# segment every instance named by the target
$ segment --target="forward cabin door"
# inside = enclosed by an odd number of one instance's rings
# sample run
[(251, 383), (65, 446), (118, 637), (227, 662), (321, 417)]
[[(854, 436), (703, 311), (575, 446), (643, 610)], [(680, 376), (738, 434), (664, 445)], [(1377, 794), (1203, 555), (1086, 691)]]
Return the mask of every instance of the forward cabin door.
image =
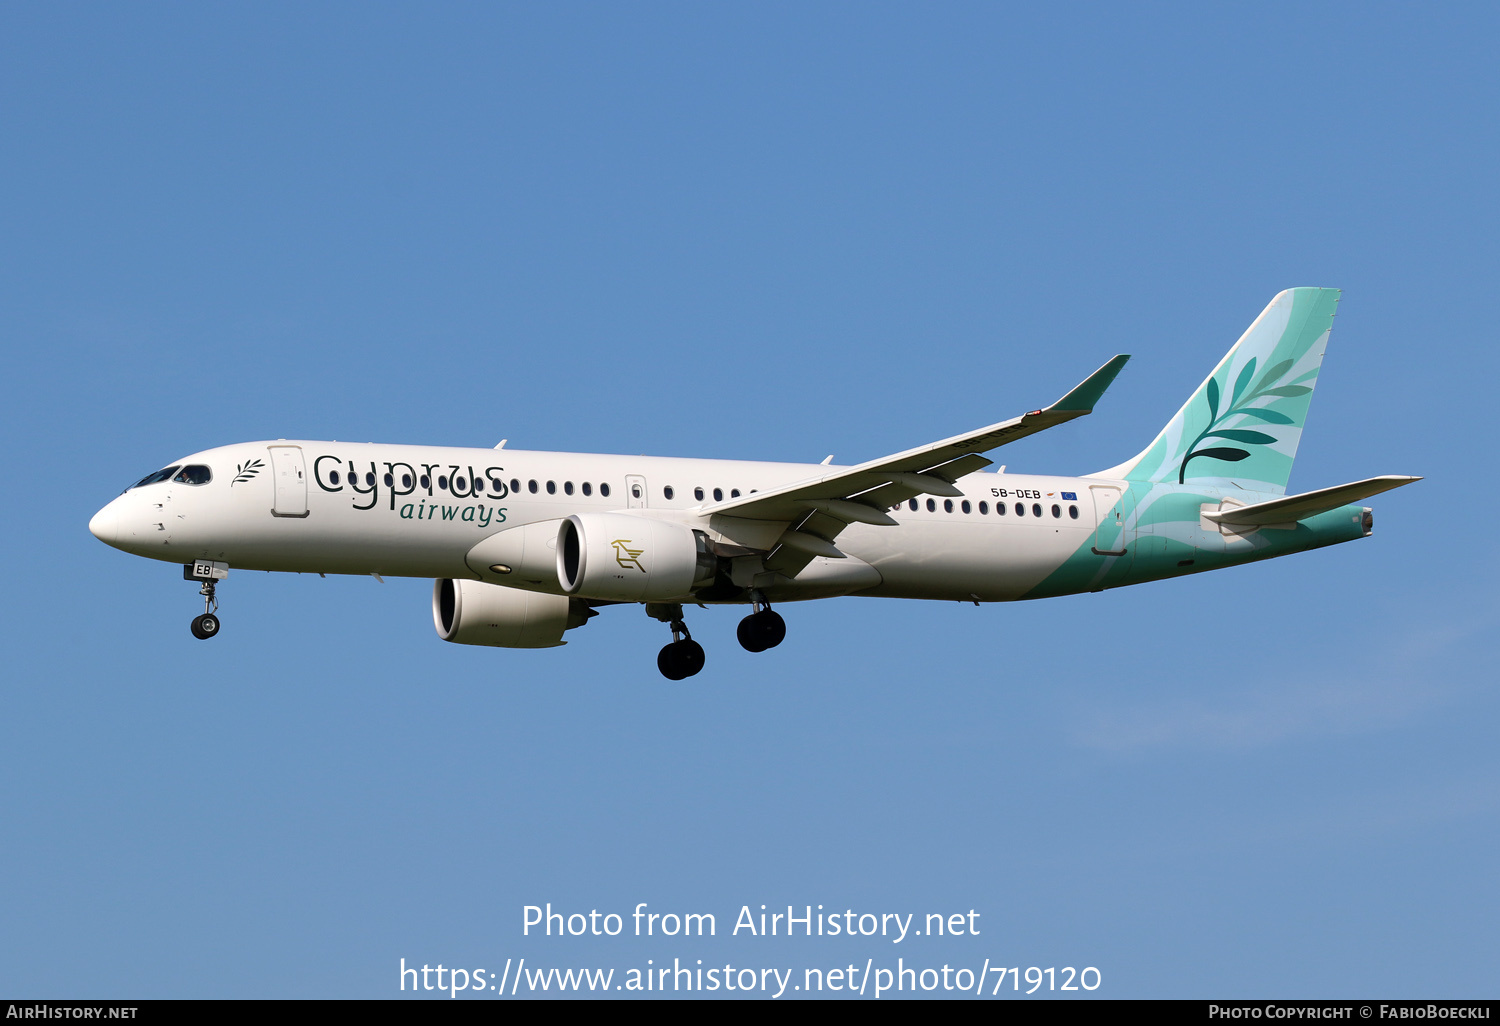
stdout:
[(1127, 551), (1127, 540), (1123, 515), (1123, 492), (1118, 486), (1090, 485), (1095, 514), (1096, 530), (1092, 551), (1097, 555), (1118, 556), (1125, 555)]
[(278, 446), (269, 446), (274, 486), (272, 516), (300, 518), (309, 516), (308, 494), (304, 455), (301, 446)]

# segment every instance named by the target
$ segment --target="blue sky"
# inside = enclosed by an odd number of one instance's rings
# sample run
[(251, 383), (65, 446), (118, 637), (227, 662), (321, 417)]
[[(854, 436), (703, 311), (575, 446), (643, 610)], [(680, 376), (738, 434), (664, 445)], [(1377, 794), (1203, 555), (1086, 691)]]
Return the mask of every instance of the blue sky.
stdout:
[[(1493, 435), (1497, 15), (1490, 6), (1306, 5), (1003, 8), (993, 5), (7, 5), (0, 13), (0, 337), (4, 341), (5, 739), (0, 758), (0, 992), (41, 996), (394, 997), (399, 960), (498, 969), (523, 955), (534, 965), (644, 967), (646, 959), (803, 968), (906, 957), (906, 965), (1098, 966), (1105, 996), (1493, 996), (1500, 917), (1496, 643)], [(989, 607), (852, 599), (787, 607), (788, 642), (758, 657), (737, 648), (732, 609), (692, 615), (709, 667), (680, 685), (655, 673), (663, 629), (633, 609), (607, 610), (561, 650), (511, 653), (443, 645), (431, 629), (428, 582), (234, 574), (222, 591), (225, 630), (207, 645), (186, 631), (198, 599), (176, 569), (109, 550), (86, 533), (87, 518), (125, 485), (177, 455), (239, 440), (300, 437), (779, 460), (868, 459), (1045, 405), (1117, 351), (1135, 356), (1094, 415), (1005, 449), (1013, 470), (1087, 474), (1140, 450), (1276, 291), (1297, 284), (1345, 290), (1291, 487), (1304, 490), (1389, 472), (1428, 480), (1377, 500), (1374, 538), (1288, 559), (1095, 595)], [(890, 941), (725, 937), (741, 905), (906, 913), (980, 911), (981, 936)], [(548, 902), (565, 910), (714, 912), (715, 939), (523, 938), (521, 907)]]

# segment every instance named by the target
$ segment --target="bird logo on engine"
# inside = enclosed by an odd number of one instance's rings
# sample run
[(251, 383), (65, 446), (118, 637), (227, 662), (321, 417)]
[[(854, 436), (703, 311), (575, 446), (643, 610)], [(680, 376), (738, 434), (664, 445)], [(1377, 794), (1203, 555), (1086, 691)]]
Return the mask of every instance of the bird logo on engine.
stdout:
[(646, 569), (640, 562), (638, 557), (643, 553), (644, 549), (634, 549), (628, 548), (630, 539), (616, 539), (611, 542), (616, 552), (616, 561), (623, 568), (635, 568), (644, 573)]

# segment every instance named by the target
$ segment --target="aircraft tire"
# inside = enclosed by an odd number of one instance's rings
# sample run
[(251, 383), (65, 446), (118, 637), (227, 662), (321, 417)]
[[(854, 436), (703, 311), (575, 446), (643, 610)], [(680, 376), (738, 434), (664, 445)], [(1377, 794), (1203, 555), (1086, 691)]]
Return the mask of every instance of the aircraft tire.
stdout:
[(679, 643), (673, 642), (663, 647), (660, 651), (658, 657), (658, 668), (662, 675), (668, 679), (674, 681), (681, 680), (690, 675), (688, 666), (679, 648)]
[(702, 646), (690, 638), (668, 644), (661, 649), (658, 656), (658, 667), (663, 676), (670, 680), (680, 680), (695, 675), (703, 669), (706, 659)]
[(763, 642), (761, 631), (758, 629), (757, 618), (759, 614), (752, 614), (742, 619), (737, 627), (737, 638), (742, 647), (747, 651), (757, 653), (765, 650), (766, 646)]
[(767, 609), (756, 615), (762, 620), (762, 638), (766, 649), (773, 648), (782, 643), (786, 635), (786, 625), (782, 616), (773, 610)]
[(751, 652), (761, 652), (778, 645), (785, 639), (786, 627), (784, 619), (776, 612), (766, 609), (743, 618), (737, 628), (737, 637), (742, 647)]
[(706, 655), (704, 650), (698, 642), (688, 639), (677, 643), (680, 647), (681, 656), (687, 668), (686, 676), (694, 676), (703, 669), (706, 662)]
[(205, 613), (194, 618), (191, 623), (190, 630), (194, 637), (203, 641), (216, 636), (220, 628), (220, 622), (214, 614)]

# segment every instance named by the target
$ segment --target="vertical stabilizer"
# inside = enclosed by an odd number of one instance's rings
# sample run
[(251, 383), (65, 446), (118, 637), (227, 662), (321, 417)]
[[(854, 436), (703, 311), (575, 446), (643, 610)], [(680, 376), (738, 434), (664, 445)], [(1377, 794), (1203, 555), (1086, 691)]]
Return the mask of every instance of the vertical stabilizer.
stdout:
[(1145, 451), (1126, 463), (1091, 476), (1155, 483), (1204, 483), (1278, 493), (1285, 492), (1340, 295), (1340, 290), (1304, 287), (1286, 290), (1275, 297)]

